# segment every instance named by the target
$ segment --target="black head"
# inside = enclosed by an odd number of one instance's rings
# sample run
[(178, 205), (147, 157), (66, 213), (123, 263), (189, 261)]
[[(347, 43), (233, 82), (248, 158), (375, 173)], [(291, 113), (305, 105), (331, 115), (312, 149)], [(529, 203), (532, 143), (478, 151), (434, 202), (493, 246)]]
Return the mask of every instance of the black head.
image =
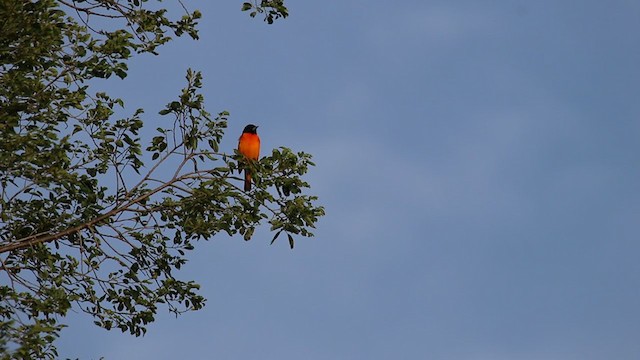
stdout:
[(243, 133), (246, 133), (257, 134), (257, 130), (258, 126), (251, 124), (247, 124), (249, 125), (246, 125), (243, 131)]

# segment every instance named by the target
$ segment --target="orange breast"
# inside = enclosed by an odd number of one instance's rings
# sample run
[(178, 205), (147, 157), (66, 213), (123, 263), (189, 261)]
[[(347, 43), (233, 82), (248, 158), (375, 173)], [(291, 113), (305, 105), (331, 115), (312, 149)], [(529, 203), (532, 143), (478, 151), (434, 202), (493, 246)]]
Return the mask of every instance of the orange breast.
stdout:
[(238, 150), (244, 155), (248, 158), (258, 160), (259, 156), (260, 146), (260, 139), (257, 134), (243, 133), (239, 140)]

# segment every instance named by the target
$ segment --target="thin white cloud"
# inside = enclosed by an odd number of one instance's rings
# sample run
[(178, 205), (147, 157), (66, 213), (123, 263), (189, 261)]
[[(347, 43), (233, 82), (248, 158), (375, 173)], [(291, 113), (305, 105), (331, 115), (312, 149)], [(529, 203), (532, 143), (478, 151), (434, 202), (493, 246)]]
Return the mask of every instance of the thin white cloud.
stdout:
[(386, 49), (393, 48), (396, 43), (406, 44), (406, 40), (417, 44), (422, 44), (427, 42), (433, 45), (437, 44), (450, 45), (455, 42), (477, 36), (478, 34), (494, 32), (499, 25), (497, 15), (492, 12), (494, 8), (483, 6), (466, 6), (451, 4), (432, 4), (424, 3), (401, 7), (394, 7), (394, 11), (385, 14), (386, 19), (382, 24), (378, 21), (371, 24), (368, 32), (371, 41)]

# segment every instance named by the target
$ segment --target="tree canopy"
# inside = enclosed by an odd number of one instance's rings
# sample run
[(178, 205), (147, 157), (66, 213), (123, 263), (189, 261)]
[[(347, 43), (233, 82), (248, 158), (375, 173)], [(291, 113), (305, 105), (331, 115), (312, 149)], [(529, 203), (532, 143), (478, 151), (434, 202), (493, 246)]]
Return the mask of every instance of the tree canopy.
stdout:
[[(0, 2), (0, 227), (0, 358), (56, 358), (55, 340), (63, 327), (63, 318), (72, 307), (86, 313), (99, 326), (141, 336), (161, 306), (176, 314), (201, 308), (205, 302), (195, 281), (178, 279), (176, 272), (187, 262), (186, 255), (196, 241), (210, 239), (219, 233), (238, 234), (249, 241), (258, 225), (267, 224), (273, 233), (271, 244), (284, 233), (292, 249), (295, 236), (312, 236), (311, 231), (325, 210), (304, 190), (310, 186), (301, 178), (313, 164), (309, 154), (279, 147), (256, 162), (218, 148), (230, 114), (224, 110), (213, 116), (205, 109), (200, 72), (188, 70), (185, 87), (156, 115), (148, 115), (140, 108), (125, 116), (125, 103), (119, 97), (93, 90), (96, 81), (113, 77), (124, 79), (128, 72), (127, 62), (133, 55), (158, 52), (158, 48), (173, 38), (185, 35), (197, 40), (200, 12), (186, 10), (178, 17), (150, 0), (8, 0)], [(262, 16), (267, 24), (289, 15), (282, 0), (265, 0), (239, 4), (251, 17)], [(239, 165), (253, 169), (255, 186), (248, 192), (243, 191), (241, 178), (236, 172)], [(144, 129), (145, 119), (154, 119), (154, 129)]]

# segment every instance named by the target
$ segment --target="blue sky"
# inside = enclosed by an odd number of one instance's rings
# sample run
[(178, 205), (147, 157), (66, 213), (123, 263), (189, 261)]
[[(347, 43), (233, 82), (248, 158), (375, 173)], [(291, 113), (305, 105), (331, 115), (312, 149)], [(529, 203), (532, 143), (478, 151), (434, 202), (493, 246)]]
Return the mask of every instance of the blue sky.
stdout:
[(258, 123), (264, 152), (279, 145), (313, 154), (317, 165), (307, 178), (327, 211), (313, 239), (300, 239), (292, 252), (284, 240), (272, 246), (266, 227), (250, 242), (222, 236), (198, 244), (180, 277), (198, 281), (208, 302), (203, 310), (176, 318), (162, 313), (143, 339), (95, 328), (87, 317), (72, 315), (59, 343), (61, 356), (116, 359), (460, 359), (464, 360), (539, 359), (635, 359), (640, 357), (640, 242), (640, 3), (636, 1), (405, 1), (401, 2), (344, 0), (339, 2), (289, 2), (291, 17), (269, 26), (238, 11), (242, 1), (186, 2), (187, 7), (202, 10), (201, 41), (179, 40), (161, 49), (160, 57), (143, 56), (132, 62), (130, 75), (124, 82), (109, 82), (109, 93), (123, 97), (130, 110), (144, 106), (150, 130), (155, 128), (156, 112), (179, 93), (188, 67), (203, 71), (208, 111), (230, 110), (230, 126), (222, 146), (231, 152), (245, 123)]

